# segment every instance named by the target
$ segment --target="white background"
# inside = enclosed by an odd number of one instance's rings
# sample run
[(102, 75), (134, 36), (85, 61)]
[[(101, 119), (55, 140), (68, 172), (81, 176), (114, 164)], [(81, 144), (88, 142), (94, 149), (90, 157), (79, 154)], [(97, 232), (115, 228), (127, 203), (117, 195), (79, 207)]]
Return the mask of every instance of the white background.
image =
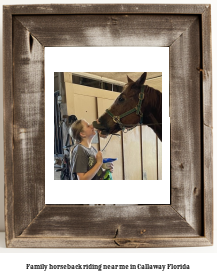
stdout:
[[(170, 129), (169, 106), (169, 47), (109, 47), (58, 47), (46, 47), (45, 50), (45, 203), (48, 204), (170, 204)], [(50, 123), (53, 121), (54, 107), (52, 95), (54, 91), (54, 72), (145, 72), (162, 72), (162, 90), (163, 94), (162, 105), (163, 130), (162, 137), (162, 180), (132, 181), (127, 180), (97, 181), (89, 181), (54, 180), (53, 159), (53, 132), (53, 127)], [(140, 62), (128, 63), (127, 57), (132, 56), (134, 60)], [(103, 57), (103, 64), (100, 59), (96, 60), (98, 56)], [(86, 63), (81, 63), (81, 58)], [(115, 170), (115, 161), (114, 163), (114, 172)], [(153, 56), (155, 61), (153, 64)], [(129, 161), (126, 163), (133, 163)]]
[[(217, 247), (216, 243), (211, 247), (185, 248), (127, 249), (35, 249), (6, 249), (4, 241), (4, 194), (3, 139), (3, 113), (1, 113), (0, 130), (1, 137), (0, 152), (2, 154), (0, 160), (0, 214), (0, 241), (0, 274), (5, 275), (2, 277), (13, 275), (25, 277), (36, 277), (43, 275), (47, 277), (59, 277), (64, 274), (64, 277), (73, 277), (74, 272), (65, 273), (56, 271), (51, 273), (34, 271), (30, 272), (25, 270), (25, 263), (39, 264), (44, 263), (69, 263), (75, 262), (90, 263), (98, 264), (105, 260), (107, 264), (115, 262), (119, 264), (123, 263), (128, 264), (131, 258), (139, 263), (142, 262), (153, 264), (158, 263), (187, 263), (191, 265), (191, 270), (186, 272), (181, 271), (153, 272), (124, 272), (124, 275), (137, 275), (137, 277), (156, 277), (157, 275), (161, 277), (191, 277), (217, 277), (216, 265)], [(136, 3), (156, 3), (163, 4), (167, 3), (184, 4), (212, 4), (212, 32), (213, 36), (212, 40), (213, 74), (214, 78), (217, 74), (216, 65), (217, 60), (216, 57), (217, 41), (216, 37), (217, 31), (217, 5), (215, 0), (191, 1), (164, 1), (160, 0), (154, 1), (141, 1), (137, 0)], [(216, 111), (216, 95), (217, 79), (213, 78), (213, 106), (214, 142), (216, 139), (216, 122), (217, 118)], [(23, 4), (41, 4), (50, 3), (51, 1), (29, 1), (25, 0), (19, 1), (6, 0), (1, 2), (2, 5)], [(91, 276), (98, 275), (106, 277), (111, 275), (120, 277), (120, 272), (103, 272), (82, 272), (79, 276), (76, 272), (76, 278), (85, 275)], [(1, 99), (0, 104), (0, 111), (3, 111), (2, 73), (2, 62), (0, 68), (0, 81), (1, 86), (0, 95)], [(215, 169), (216, 149), (214, 144), (214, 197), (216, 202), (216, 173)], [(102, 1), (80, 1), (64, 0), (64, 3), (105, 3)], [(217, 234), (216, 217), (216, 206), (214, 206), (215, 212), (214, 232), (216, 239)], [(107, 0), (106, 3), (131, 3), (133, 1), (111, 1)], [(1, 58), (2, 56), (2, 42), (0, 45)], [(52, 1), (52, 3), (59, 3), (62, 1)], [(1, 20), (2, 23), (2, 14), (0, 14)], [(0, 31), (2, 35), (2, 27)]]

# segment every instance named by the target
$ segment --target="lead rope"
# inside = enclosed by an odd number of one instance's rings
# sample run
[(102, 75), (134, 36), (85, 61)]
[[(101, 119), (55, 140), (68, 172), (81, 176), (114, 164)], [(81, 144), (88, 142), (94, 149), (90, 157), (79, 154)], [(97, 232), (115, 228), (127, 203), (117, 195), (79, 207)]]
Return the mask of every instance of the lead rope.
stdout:
[(105, 146), (102, 150), (101, 152), (103, 152), (109, 143), (111, 139), (111, 138), (113, 135), (120, 136), (119, 134), (111, 134), (111, 135), (108, 141)]
[(103, 152), (109, 143), (111, 139), (112, 135), (112, 133), (107, 143), (104, 148), (103, 148), (101, 152)]

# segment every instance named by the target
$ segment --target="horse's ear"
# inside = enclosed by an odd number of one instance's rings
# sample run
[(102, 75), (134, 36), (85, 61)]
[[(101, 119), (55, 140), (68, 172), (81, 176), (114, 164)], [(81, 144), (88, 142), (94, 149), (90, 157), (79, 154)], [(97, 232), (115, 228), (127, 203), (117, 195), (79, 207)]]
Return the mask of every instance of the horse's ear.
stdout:
[(127, 77), (128, 83), (134, 82), (132, 79), (131, 80), (127, 74)]
[(144, 72), (136, 82), (136, 85), (140, 86), (144, 84), (146, 79), (147, 73), (148, 72)]

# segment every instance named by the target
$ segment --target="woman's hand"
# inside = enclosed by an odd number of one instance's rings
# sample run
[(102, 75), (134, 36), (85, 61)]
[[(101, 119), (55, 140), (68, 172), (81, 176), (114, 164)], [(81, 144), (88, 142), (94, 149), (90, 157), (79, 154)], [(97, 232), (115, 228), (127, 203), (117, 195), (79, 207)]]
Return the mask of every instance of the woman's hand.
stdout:
[(103, 159), (101, 150), (100, 152), (99, 150), (98, 153), (96, 155), (96, 159), (98, 164), (100, 164), (100, 167), (103, 163)]
[(114, 169), (114, 164), (112, 162), (109, 166), (109, 169), (112, 174)]

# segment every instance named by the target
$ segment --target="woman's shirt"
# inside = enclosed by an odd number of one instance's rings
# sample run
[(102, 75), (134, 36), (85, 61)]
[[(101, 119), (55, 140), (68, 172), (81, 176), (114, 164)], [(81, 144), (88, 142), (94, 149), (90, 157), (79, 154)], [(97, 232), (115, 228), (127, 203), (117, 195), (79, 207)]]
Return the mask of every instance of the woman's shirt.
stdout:
[[(75, 146), (72, 152), (71, 157), (71, 179), (77, 179), (77, 173), (85, 173), (89, 171), (96, 163), (97, 162), (96, 158), (97, 150), (92, 146), (89, 148), (86, 147), (80, 144), (76, 145), (78, 146)], [(103, 168), (100, 168), (96, 175), (91, 179), (94, 180), (99, 180), (103, 179), (104, 173), (102, 169)]]

